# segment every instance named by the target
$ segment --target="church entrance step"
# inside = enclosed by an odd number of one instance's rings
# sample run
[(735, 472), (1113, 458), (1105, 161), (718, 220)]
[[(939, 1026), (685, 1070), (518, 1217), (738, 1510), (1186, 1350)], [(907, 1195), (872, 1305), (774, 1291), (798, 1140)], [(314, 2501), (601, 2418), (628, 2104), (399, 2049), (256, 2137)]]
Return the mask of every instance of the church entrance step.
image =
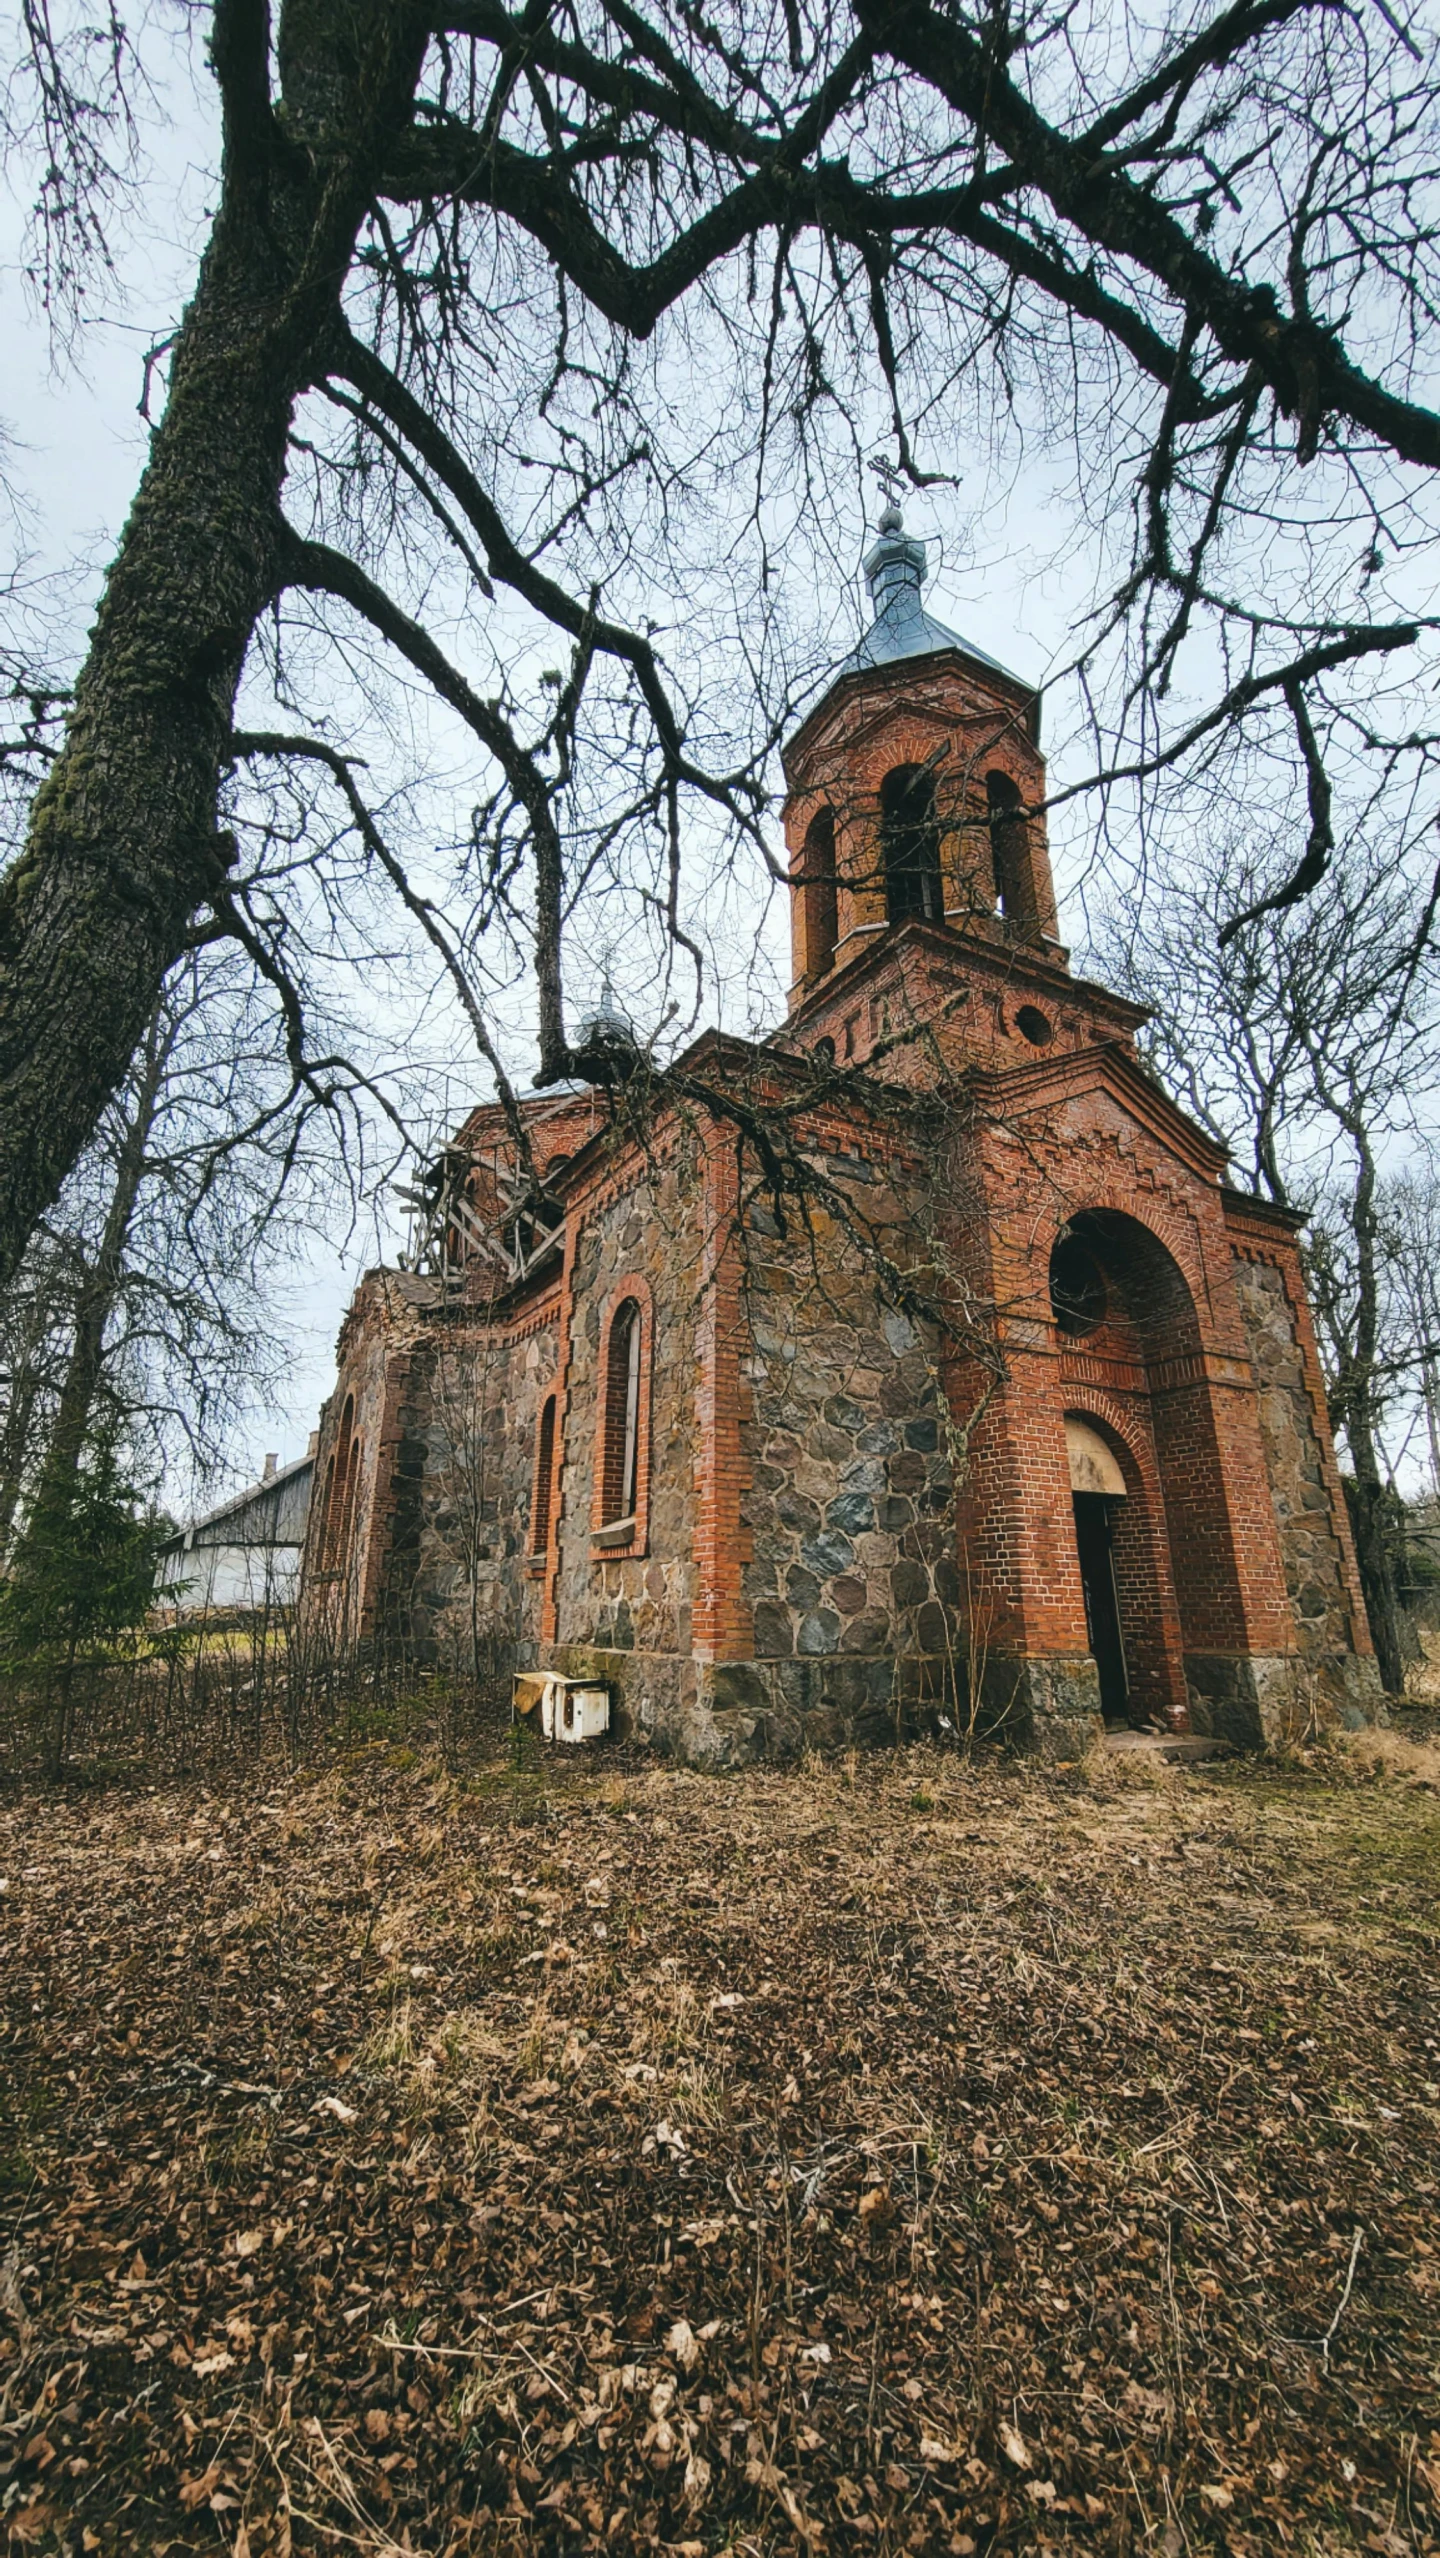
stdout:
[(1232, 1746), (1225, 1741), (1197, 1735), (1153, 1730), (1108, 1729), (1105, 1734), (1105, 1749), (1118, 1754), (1140, 1754), (1159, 1758), (1169, 1763), (1188, 1763), (1232, 1755)]

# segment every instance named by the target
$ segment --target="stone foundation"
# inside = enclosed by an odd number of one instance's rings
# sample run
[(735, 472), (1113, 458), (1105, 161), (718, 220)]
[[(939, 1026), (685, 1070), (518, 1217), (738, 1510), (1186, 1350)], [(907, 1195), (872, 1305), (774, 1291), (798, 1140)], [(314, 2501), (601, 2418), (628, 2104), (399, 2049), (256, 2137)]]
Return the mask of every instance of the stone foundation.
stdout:
[(1203, 1736), (1226, 1740), (1241, 1748), (1270, 1748), (1329, 1728), (1357, 1729), (1386, 1721), (1385, 1703), (1374, 1656), (1345, 1652), (1262, 1655), (1187, 1653), (1184, 1661), (1191, 1730)]
[(928, 1657), (844, 1659), (775, 1659), (714, 1663), (636, 1651), (619, 1653), (590, 1647), (560, 1646), (546, 1649), (538, 1665), (574, 1676), (607, 1681), (615, 1701), (615, 1728), (621, 1737), (648, 1735), (663, 1752), (690, 1765), (729, 1769), (765, 1760), (792, 1761), (808, 1750), (885, 1746), (940, 1729), (943, 1715), (955, 1729), (956, 1713), (950, 1666)]
[(1088, 1654), (993, 1658), (986, 1663), (980, 1684), (984, 1703), (983, 1728), (1013, 1746), (1053, 1761), (1078, 1759), (1103, 1736), (1099, 1676), (1094, 1660)]
[[(964, 1665), (926, 1655), (856, 1659), (779, 1659), (707, 1663), (661, 1654), (561, 1645), (537, 1653), (537, 1666), (608, 1683), (615, 1701), (615, 1728), (620, 1737), (649, 1736), (668, 1756), (705, 1768), (737, 1767), (765, 1760), (792, 1761), (808, 1750), (889, 1746), (927, 1733), (970, 1734)], [(1087, 1655), (1040, 1660), (987, 1660), (972, 1735), (1054, 1759), (1079, 1758), (1101, 1733), (1097, 1671)]]
[[(807, 1750), (888, 1746), (929, 1733), (965, 1733), (970, 1723), (962, 1666), (927, 1655), (840, 1660), (774, 1659), (710, 1664), (671, 1654), (577, 1646), (525, 1647), (537, 1666), (609, 1684), (615, 1703), (615, 1730), (621, 1738), (648, 1736), (665, 1755), (694, 1766), (718, 1769), (796, 1760)], [(1384, 1701), (1373, 1659), (1355, 1656), (1191, 1654), (1184, 1659), (1192, 1732), (1246, 1749), (1270, 1748), (1324, 1728), (1357, 1729), (1384, 1720)], [(989, 1657), (982, 1672), (973, 1735), (1052, 1761), (1077, 1760), (1103, 1737), (1098, 1672), (1089, 1655)]]

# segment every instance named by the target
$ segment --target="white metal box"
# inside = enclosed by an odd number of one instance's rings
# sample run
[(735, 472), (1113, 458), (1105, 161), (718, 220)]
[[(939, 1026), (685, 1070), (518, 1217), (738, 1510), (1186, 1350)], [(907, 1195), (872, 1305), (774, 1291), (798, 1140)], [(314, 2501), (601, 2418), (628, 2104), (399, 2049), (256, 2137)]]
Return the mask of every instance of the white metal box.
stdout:
[(539, 1709), (543, 1738), (573, 1744), (603, 1736), (610, 1727), (610, 1693), (604, 1684), (567, 1677), (557, 1672), (518, 1673), (514, 1687), (515, 1712), (525, 1715)]

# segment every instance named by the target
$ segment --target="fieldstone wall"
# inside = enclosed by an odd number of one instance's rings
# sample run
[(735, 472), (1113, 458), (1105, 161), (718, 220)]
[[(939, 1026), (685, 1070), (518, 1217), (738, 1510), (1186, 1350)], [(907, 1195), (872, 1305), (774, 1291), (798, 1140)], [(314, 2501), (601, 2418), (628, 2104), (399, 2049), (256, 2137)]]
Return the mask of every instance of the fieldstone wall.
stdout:
[(501, 1647), (533, 1639), (539, 1603), (538, 1585), (527, 1573), (534, 1460), (540, 1403), (556, 1372), (555, 1320), (512, 1334), (445, 1309), (429, 1316), (409, 1361), (394, 1482), (394, 1537), (386, 1590), (388, 1628), (422, 1657), (471, 1675)]
[[(747, 1341), (740, 1368), (748, 1393), (740, 1434), (750, 1483), (741, 1510), (752, 1544), (743, 1587), (752, 1610), (756, 1662), (794, 1665), (775, 1685), (805, 1712), (855, 1729), (858, 1736), (894, 1730), (897, 1711), (922, 1694), (946, 1694), (953, 1671), (960, 1590), (955, 1560), (953, 1479), (938, 1388), (935, 1339), (882, 1300), (873, 1271), (835, 1225), (820, 1220), (821, 1259), (804, 1236), (781, 1238), (763, 1207), (750, 1214), (742, 1302)], [(865, 1215), (882, 1231), (900, 1231), (902, 1210), (880, 1165), (849, 1155), (830, 1170), (863, 1200)]]
[(1281, 1271), (1271, 1263), (1237, 1258), (1235, 1265), (1236, 1286), (1259, 1388), (1261, 1428), (1267, 1473), (1279, 1531), (1287, 1587), (1301, 1651), (1316, 1655), (1348, 1651), (1351, 1641), (1349, 1596), (1300, 1349)]
[[(708, 1302), (700, 1277), (706, 1220), (681, 1169), (627, 1194), (588, 1221), (576, 1259), (556, 1643), (544, 1655), (573, 1674), (607, 1677), (616, 1687), (622, 1727), (647, 1730), (661, 1746), (695, 1762), (729, 1766), (843, 1743), (894, 1740), (923, 1708), (953, 1701), (961, 1592), (955, 1562), (953, 1481), (936, 1378), (936, 1341), (882, 1300), (874, 1272), (838, 1222), (816, 1212), (810, 1232), (781, 1235), (767, 1206), (749, 1208), (738, 1262), (739, 1590), (751, 1624), (749, 1657), (696, 1661), (691, 1647), (698, 1489), (715, 1455), (696, 1441), (696, 1394)], [(613, 1562), (594, 1552), (590, 1529), (602, 1323), (613, 1294), (636, 1272), (645, 1276), (654, 1296), (649, 1554)], [(880, 1162), (849, 1152), (828, 1165), (895, 1247), (924, 1229)]]

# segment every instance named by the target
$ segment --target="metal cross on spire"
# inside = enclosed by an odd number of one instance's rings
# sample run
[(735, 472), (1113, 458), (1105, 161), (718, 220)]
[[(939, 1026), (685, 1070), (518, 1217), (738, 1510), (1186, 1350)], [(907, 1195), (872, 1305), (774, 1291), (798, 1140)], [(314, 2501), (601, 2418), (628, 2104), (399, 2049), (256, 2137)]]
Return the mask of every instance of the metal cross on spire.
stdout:
[[(898, 466), (879, 457), (871, 460), (870, 468), (880, 484), (885, 503), (885, 516), (893, 515), (898, 526), (901, 513), (903, 476)], [(885, 527), (882, 520), (882, 529), (894, 529)]]

